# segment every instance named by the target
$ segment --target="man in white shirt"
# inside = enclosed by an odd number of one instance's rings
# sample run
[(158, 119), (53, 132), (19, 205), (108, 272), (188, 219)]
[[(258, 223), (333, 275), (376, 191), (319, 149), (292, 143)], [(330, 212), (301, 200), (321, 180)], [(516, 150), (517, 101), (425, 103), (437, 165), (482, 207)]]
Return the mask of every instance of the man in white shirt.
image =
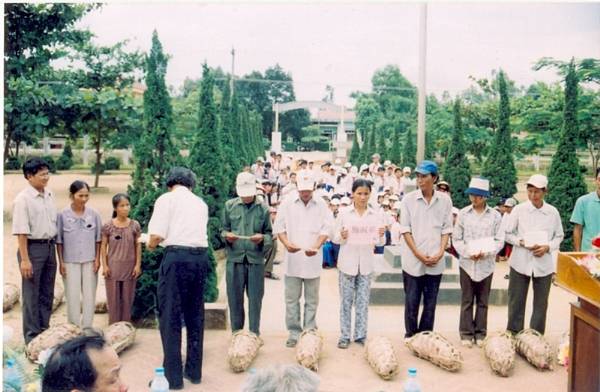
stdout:
[[(286, 344), (287, 347), (295, 347), (300, 334), (303, 330), (316, 329), (316, 314), (319, 297), (320, 276), (323, 257), (321, 247), (330, 235), (332, 224), (331, 213), (326, 203), (320, 198), (313, 198), (313, 192), (315, 183), (309, 172), (301, 171), (298, 175), (298, 195), (287, 200), (279, 208), (273, 230), (286, 250), (285, 296), (286, 304), (286, 324), (289, 334)], [(304, 286), (304, 319), (302, 324), (299, 300)]]
[[(372, 162), (369, 166), (369, 171), (373, 176), (376, 175), (377, 171), (377, 169), (381, 166), (380, 159), (380, 154), (376, 153), (372, 155), (371, 160), (372, 158)], [(374, 190), (377, 191), (377, 189)]]
[[(148, 248), (152, 251), (160, 244), (165, 247), (164, 256), (159, 269), (158, 292), (159, 325), (164, 355), (163, 367), (171, 389), (183, 389), (183, 377), (196, 384), (201, 382), (204, 321), (204, 285), (208, 267), (207, 238), (208, 208), (205, 202), (191, 191), (195, 187), (196, 177), (190, 169), (174, 166), (168, 174), (166, 182), (169, 191), (158, 198), (155, 203), (153, 213), (148, 226), (149, 241)], [(182, 367), (181, 343), (182, 316), (185, 321), (187, 336), (187, 344), (185, 372)]]
[(537, 174), (530, 177), (527, 183), (528, 201), (517, 205), (512, 211), (506, 230), (506, 241), (513, 245), (513, 250), (509, 260), (510, 266), (508, 297), (508, 317), (507, 330), (514, 334), (520, 332), (524, 327), (525, 310), (529, 281), (532, 280), (533, 292), (533, 310), (529, 326), (542, 334), (545, 332), (546, 314), (552, 278), (555, 268), (552, 252), (557, 251), (564, 237), (563, 227), (559, 213), (556, 208), (544, 202), (548, 181), (545, 176)]
[[(489, 195), (489, 180), (481, 178), (473, 178), (466, 191), (472, 204), (460, 210), (452, 237), (455, 250), (459, 256), (459, 266), (460, 282), (462, 294), (459, 330), (462, 345), (471, 348), (474, 340), (478, 347), (482, 346), (487, 333), (487, 317), (488, 303), (495, 264), (495, 257), (497, 253), (504, 245), (504, 233), (501, 229), (501, 220), (500, 213), (488, 206), (486, 202)], [(474, 304), (476, 309), (474, 318), (473, 313)]]
[[(419, 189), (410, 193), (404, 197), (401, 206), (400, 222), (401, 226), (400, 232), (403, 236), (403, 241), (401, 253), (405, 296), (405, 339), (412, 337), (415, 333), (433, 330), (437, 297), (443, 271), (445, 267), (443, 257), (448, 243), (449, 237), (453, 230), (452, 217), (452, 201), (446, 194), (434, 190), (434, 183), (439, 180), (438, 166), (433, 162), (425, 160), (420, 163), (417, 168), (417, 182)], [(421, 298), (423, 298), (423, 309), (419, 323), (417, 319)]]

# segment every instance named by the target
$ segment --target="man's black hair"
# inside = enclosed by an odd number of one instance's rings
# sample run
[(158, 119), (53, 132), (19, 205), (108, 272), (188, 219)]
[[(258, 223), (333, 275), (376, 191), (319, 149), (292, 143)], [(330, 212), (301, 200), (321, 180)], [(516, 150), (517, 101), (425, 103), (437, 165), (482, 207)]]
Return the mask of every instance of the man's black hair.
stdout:
[(50, 169), (49, 165), (46, 161), (41, 158), (37, 157), (33, 157), (25, 161), (22, 168), (25, 177), (27, 180), (29, 175), (34, 176), (40, 171), (44, 169)]
[(51, 355), (45, 366), (42, 381), (42, 392), (69, 392), (75, 389), (85, 392), (91, 392), (97, 379), (97, 373), (87, 352), (91, 349), (102, 350), (107, 344), (105, 338), (98, 332), (88, 333), (86, 335), (73, 338), (58, 346)]
[(176, 185), (181, 185), (186, 187), (190, 189), (194, 188), (196, 184), (196, 176), (191, 170), (184, 167), (173, 167), (170, 171), (167, 177), (166, 182), (166, 187), (170, 188)]

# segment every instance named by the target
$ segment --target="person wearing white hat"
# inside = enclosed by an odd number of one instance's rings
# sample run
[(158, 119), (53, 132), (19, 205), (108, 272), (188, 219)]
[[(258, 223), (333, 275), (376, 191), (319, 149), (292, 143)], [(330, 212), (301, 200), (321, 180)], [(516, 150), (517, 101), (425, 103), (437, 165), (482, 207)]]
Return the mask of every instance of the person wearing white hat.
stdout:
[(344, 163), (343, 167), (347, 169), (348, 171), (352, 166), (351, 162), (348, 161)]
[(359, 175), (358, 178), (361, 178), (366, 179), (370, 181), (374, 180), (373, 179), (369, 171), (369, 166), (365, 164), (362, 164), (359, 171)]
[[(286, 262), (285, 283), (286, 325), (289, 335), (286, 343), (286, 347), (295, 347), (302, 331), (317, 328), (316, 315), (319, 297), (320, 276), (323, 256), (321, 247), (330, 235), (332, 223), (331, 213), (326, 203), (320, 198), (313, 197), (315, 182), (309, 172), (299, 171), (297, 180), (298, 188), (298, 195), (285, 201), (280, 207), (274, 225), (274, 232), (286, 250), (285, 256)], [(301, 324), (300, 299), (304, 287), (304, 319)]]
[[(459, 272), (462, 295), (459, 329), (462, 346), (472, 347), (474, 341), (479, 348), (487, 334), (487, 311), (493, 273), (495, 266), (495, 257), (498, 251), (503, 247), (505, 234), (501, 230), (501, 214), (486, 204), (489, 197), (489, 180), (482, 178), (472, 178), (466, 192), (472, 204), (459, 211), (452, 238), (454, 247), (459, 256)], [(473, 310), (475, 306), (475, 317), (473, 317)]]
[(409, 167), (404, 167), (402, 173), (403, 171), (403, 177), (400, 179), (399, 184), (399, 193), (402, 194), (406, 194), (415, 189), (416, 184), (415, 180), (411, 178), (411, 168)]
[(282, 204), (287, 198), (294, 198), (296, 197), (298, 192), (297, 187), (297, 173), (293, 172), (292, 171), (289, 175), (287, 186), (286, 184), (281, 191), (281, 200)]
[(400, 237), (401, 237), (400, 233), (399, 210), (400, 209), (399, 202), (395, 202), (399, 206), (394, 205), (394, 208), (389, 212), (392, 219), (392, 222), (389, 229), (390, 233), (390, 245), (400, 245), (401, 242)]
[(248, 298), (249, 322), (250, 331), (260, 335), (260, 319), (264, 290), (265, 258), (273, 245), (272, 229), (269, 208), (265, 203), (258, 200), (256, 194), (255, 178), (248, 173), (239, 173), (236, 179), (236, 190), (238, 197), (228, 200), (225, 204), (222, 215), (222, 228), (221, 237), (225, 240), (227, 245), (226, 282), (232, 332), (244, 329), (245, 316), (244, 305), (244, 292)]
[(386, 171), (384, 177), (384, 187), (389, 187), (391, 193), (396, 193), (396, 189), (398, 185), (398, 182), (394, 173), (395, 166), (391, 165), (390, 165), (386, 167)]
[(513, 251), (509, 260), (510, 264), (508, 297), (508, 317), (507, 330), (514, 334), (524, 329), (525, 308), (530, 279), (532, 280), (533, 292), (533, 311), (529, 326), (542, 334), (545, 332), (547, 307), (552, 278), (555, 268), (552, 252), (558, 251), (564, 235), (561, 219), (557, 209), (543, 200), (547, 191), (548, 179), (539, 173), (531, 176), (527, 182), (527, 189), (528, 201), (517, 205), (512, 212), (506, 230), (506, 240), (513, 245)]
[[(510, 215), (513, 209), (518, 203), (516, 199), (511, 197), (505, 200), (500, 207), (499, 211), (502, 217), (501, 226), (501, 231), (505, 233), (508, 222), (510, 218)], [(513, 246), (505, 241), (503, 248), (500, 251), (497, 256), (497, 261), (505, 261), (510, 255), (512, 251)], [(504, 278), (508, 280), (509, 276), (507, 273)]]
[(380, 154), (376, 153), (372, 155), (371, 160), (372, 158), (372, 162), (373, 163), (369, 164), (369, 171), (373, 176), (376, 175), (377, 171), (377, 170), (381, 165), (380, 158), (381, 160)]

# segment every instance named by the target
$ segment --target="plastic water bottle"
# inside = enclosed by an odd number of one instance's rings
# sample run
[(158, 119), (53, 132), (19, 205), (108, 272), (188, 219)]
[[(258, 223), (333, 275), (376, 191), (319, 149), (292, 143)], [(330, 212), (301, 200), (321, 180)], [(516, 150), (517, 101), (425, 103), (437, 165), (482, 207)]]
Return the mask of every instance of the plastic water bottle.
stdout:
[(22, 387), (22, 378), (20, 373), (16, 366), (14, 359), (7, 359), (6, 364), (3, 370), (3, 391), (21, 391)]
[(168, 392), (169, 390), (169, 384), (164, 374), (164, 368), (160, 367), (155, 369), (155, 376), (153, 380), (152, 381), (150, 391), (153, 392)]
[(419, 383), (418, 382), (416, 376), (418, 371), (414, 368), (409, 368), (408, 371), (408, 379), (404, 382), (403, 387), (403, 391), (406, 392), (421, 392), (421, 388)]

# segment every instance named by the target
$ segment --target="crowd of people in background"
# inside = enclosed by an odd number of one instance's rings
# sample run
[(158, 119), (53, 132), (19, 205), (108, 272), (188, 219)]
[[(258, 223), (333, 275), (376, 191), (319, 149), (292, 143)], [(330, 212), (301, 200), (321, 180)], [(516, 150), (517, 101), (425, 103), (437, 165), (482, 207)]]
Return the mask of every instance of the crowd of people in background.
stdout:
[[(434, 328), (437, 299), (447, 253), (458, 259), (462, 293), (459, 332), (463, 346), (481, 345), (487, 333), (487, 309), (496, 261), (510, 261), (507, 331), (517, 333), (524, 328), (525, 305), (530, 281), (533, 287), (533, 312), (529, 326), (543, 334), (556, 253), (565, 235), (558, 210), (544, 201), (548, 186), (548, 178), (538, 173), (527, 179), (527, 199), (519, 203), (513, 196), (494, 206), (487, 205), (491, 187), (487, 178), (473, 177), (466, 192), (471, 204), (459, 210), (451, 202), (452, 185), (442, 180), (436, 162), (424, 160), (414, 168), (400, 168), (374, 154), (371, 164), (358, 167), (351, 163), (296, 161), (272, 151), (266, 161), (259, 157), (253, 165), (245, 168), (236, 178), (237, 196), (226, 202), (221, 219), (227, 254), (225, 273), (232, 333), (244, 328), (246, 313), (243, 305), (247, 296), (249, 329), (259, 337), (265, 279), (281, 279), (273, 273), (273, 264), (285, 261), (285, 324), (289, 335), (284, 345), (294, 348), (303, 330), (316, 329), (321, 269), (338, 269), (340, 301), (340, 334), (337, 347), (345, 349), (353, 342), (363, 345), (368, 335), (368, 306), (376, 253), (382, 253), (385, 246), (400, 246), (405, 297), (405, 339)], [(110, 323), (130, 320), (136, 280), (141, 274), (142, 226), (129, 217), (130, 201), (126, 194), (116, 194), (112, 201), (113, 217), (103, 224), (98, 213), (88, 205), (91, 188), (83, 181), (74, 181), (69, 188), (70, 204), (58, 211), (53, 192), (48, 189), (48, 163), (33, 157), (22, 166), (28, 185), (14, 200), (12, 233), (18, 238), (18, 259), (22, 276), (23, 306), (23, 335), (26, 343), (48, 328), (57, 266), (65, 285), (68, 321), (85, 328), (92, 327), (98, 272), (105, 277)], [(149, 251), (160, 245), (166, 249), (159, 271), (158, 302), (160, 332), (163, 348), (165, 374), (172, 389), (183, 389), (183, 377), (196, 384), (201, 382), (204, 320), (204, 283), (208, 267), (207, 241), (208, 207), (193, 191), (197, 177), (190, 170), (176, 166), (165, 179), (168, 191), (156, 200), (145, 241)], [(578, 199), (573, 214), (575, 251), (591, 249), (591, 239), (600, 233), (600, 169), (595, 174), (596, 190)], [(181, 356), (181, 328), (187, 327), (187, 352), (185, 366)], [(103, 353), (104, 342), (96, 338), (78, 341)], [(277, 257), (283, 247), (284, 261)], [(354, 329), (350, 324), (354, 307)]]

